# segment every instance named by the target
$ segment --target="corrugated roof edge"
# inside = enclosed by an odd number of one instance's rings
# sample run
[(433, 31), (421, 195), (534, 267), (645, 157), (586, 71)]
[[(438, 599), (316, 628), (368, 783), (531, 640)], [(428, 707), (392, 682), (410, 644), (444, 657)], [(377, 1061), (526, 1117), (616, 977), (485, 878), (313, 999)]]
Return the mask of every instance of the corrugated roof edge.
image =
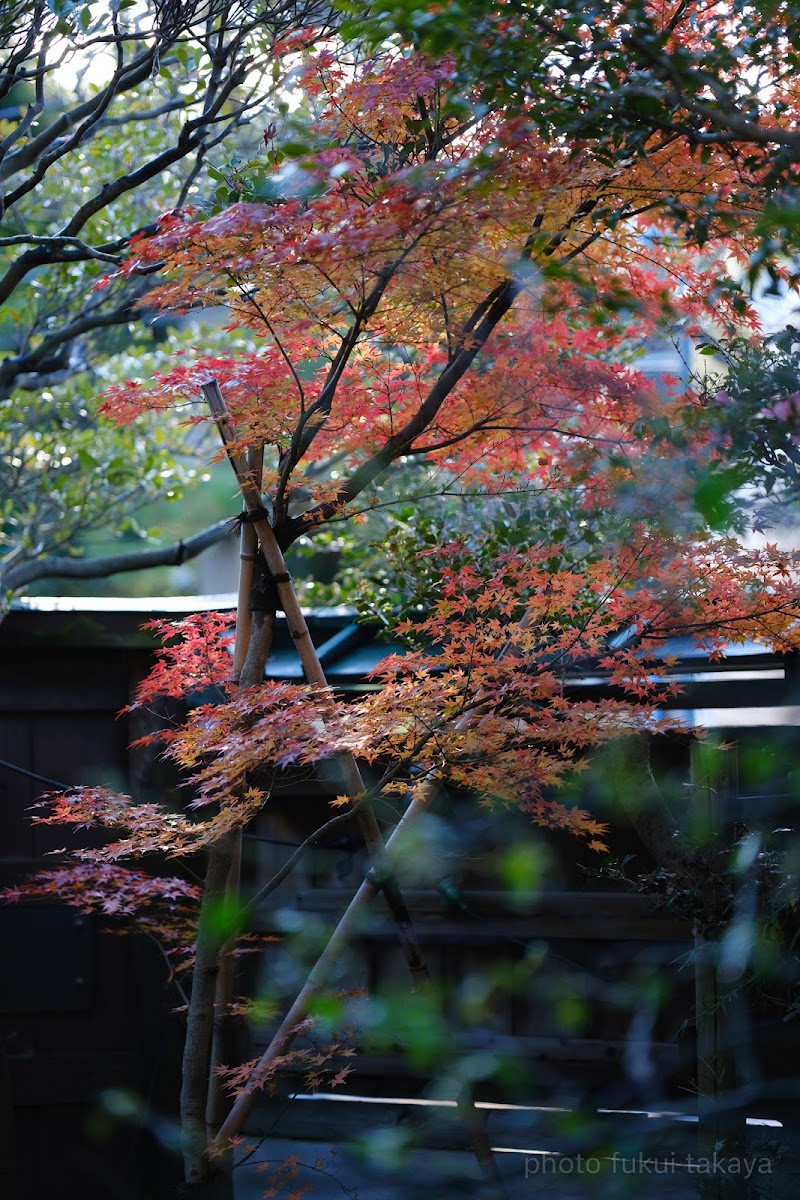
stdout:
[[(68, 596), (38, 596), (13, 599), (10, 609), (20, 611), (61, 612), (124, 612), (137, 613), (167, 612), (184, 613), (223, 610), (235, 608), (237, 603), (237, 593), (230, 592), (217, 594), (196, 596), (136, 597)], [(346, 618), (355, 616), (355, 610), (345, 605), (304, 609), (305, 613), (319, 617), (336, 616)]]

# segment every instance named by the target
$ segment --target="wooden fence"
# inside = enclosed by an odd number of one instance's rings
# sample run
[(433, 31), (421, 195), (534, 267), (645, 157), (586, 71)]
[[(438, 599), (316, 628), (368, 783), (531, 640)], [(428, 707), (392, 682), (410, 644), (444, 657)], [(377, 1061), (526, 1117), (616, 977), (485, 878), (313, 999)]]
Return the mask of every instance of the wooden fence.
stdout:
[[(465, 989), (511, 966), (516, 980), (473, 1005), (475, 1020), (462, 1021), (452, 1046), (525, 1063), (523, 1093), (532, 1102), (595, 1107), (636, 1107), (657, 1100), (683, 1102), (697, 1081), (691, 927), (643, 895), (622, 893), (582, 872), (593, 864), (562, 838), (551, 839), (553, 870), (547, 887), (515, 900), (490, 868), (510, 847), (537, 840), (519, 814), (485, 824), (457, 797), (452, 811), (433, 816), (445, 864), (459, 860), (460, 870), (439, 872), (446, 885), (434, 890), (428, 882), (408, 888), (411, 911), (446, 1007), (464, 1006)], [(4, 971), (0, 1017), (14, 1107), (13, 1169), (0, 1184), (1, 1197), (49, 1195), (154, 1200), (171, 1195), (177, 1169), (172, 1132), (157, 1115), (174, 1108), (181, 1032), (157, 954), (134, 939), (102, 937), (95, 925), (53, 905), (0, 907)], [(154, 758), (129, 754), (130, 722), (115, 717), (146, 670), (153, 645), (138, 629), (142, 619), (169, 607), (159, 603), (102, 611), (77, 604), (73, 609), (14, 611), (0, 627), (0, 887), (42, 867), (65, 838), (64, 831), (29, 825), (27, 810), (47, 784), (101, 783), (153, 796), (162, 784)], [(719, 667), (688, 657), (682, 662), (686, 709), (726, 709), (716, 724), (733, 730), (738, 743), (738, 781), (728, 789), (724, 819), (770, 829), (789, 821), (794, 803), (785, 783), (795, 769), (796, 684), (794, 667), (752, 648)], [(261, 930), (285, 932), (293, 922), (305, 931), (332, 926), (361, 877), (363, 856), (354, 836), (315, 850), (258, 915)], [(329, 785), (298, 781), (267, 807), (246, 841), (246, 868), (255, 887), (326, 812)], [(310, 621), (333, 685), (354, 692), (385, 649), (345, 613), (326, 612)], [(373, 990), (405, 983), (404, 968), (380, 902), (352, 950), (348, 979)], [(358, 1055), (350, 1091), (399, 1097), (424, 1094), (427, 1070), (385, 1045)], [(289, 938), (265, 955), (250, 983), (289, 994), (298, 969), (287, 952)], [(634, 1027), (624, 989), (635, 984), (654, 995), (646, 1026)], [(689, 782), (688, 742), (677, 740), (662, 752), (664, 767)], [(274, 675), (298, 678), (288, 638), (279, 641), (269, 667)], [(297, 1104), (282, 1114), (281, 1132), (307, 1132), (310, 1111)], [(777, 1072), (766, 1036), (753, 1049), (763, 1075)], [(617, 852), (643, 854), (631, 831), (617, 830)], [(575, 689), (592, 695), (598, 683), (578, 680)], [(771, 730), (759, 727), (755, 709), (768, 714)], [(267, 1029), (254, 1031), (251, 1051), (262, 1043)], [(0, 1164), (10, 1163), (12, 1146), (5, 1145)], [(261, 1121), (276, 1117), (267, 1103)]]

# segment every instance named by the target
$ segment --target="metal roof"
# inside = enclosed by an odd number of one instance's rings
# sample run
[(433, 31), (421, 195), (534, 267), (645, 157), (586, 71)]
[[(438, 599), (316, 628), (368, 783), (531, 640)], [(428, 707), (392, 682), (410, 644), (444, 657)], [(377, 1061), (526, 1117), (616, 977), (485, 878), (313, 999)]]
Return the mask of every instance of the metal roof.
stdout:
[[(666, 647), (678, 660), (671, 674), (681, 683), (682, 691), (669, 707), (689, 722), (714, 727), (765, 725), (800, 725), (800, 674), (792, 656), (776, 655), (763, 645), (751, 642), (729, 645), (724, 659), (715, 662), (703, 648), (687, 638), (675, 638)], [(138, 631), (145, 617), (177, 615), (235, 608), (236, 595), (226, 593), (210, 596), (127, 598), (89, 597), (34, 597), (13, 603), (12, 611), (0, 627), (0, 644), (18, 643), (48, 633), (77, 645), (104, 644), (147, 645), (150, 638)], [(353, 608), (339, 607), (306, 610), (306, 620), (330, 684), (349, 693), (377, 687), (366, 678), (386, 655), (403, 649), (379, 625), (357, 621)], [(284, 618), (280, 615), (267, 671), (270, 677), (300, 682), (304, 675)], [(565, 683), (568, 691), (586, 700), (607, 694), (607, 681), (600, 672), (579, 669)]]

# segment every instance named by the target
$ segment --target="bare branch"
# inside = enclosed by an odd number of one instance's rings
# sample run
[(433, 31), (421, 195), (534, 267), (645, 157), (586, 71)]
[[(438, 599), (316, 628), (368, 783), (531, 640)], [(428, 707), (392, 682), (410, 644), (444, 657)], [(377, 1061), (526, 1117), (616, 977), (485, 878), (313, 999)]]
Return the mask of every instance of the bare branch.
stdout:
[[(0, 248), (18, 245), (31, 245), (43, 247), (49, 251), (46, 262), (73, 261), (84, 259), (96, 259), (118, 265), (120, 258), (90, 246), (76, 237), (19, 234), (0, 238)], [(59, 255), (67, 250), (71, 251), (68, 256), (60, 259)]]
[[(133, 89), (151, 77), (153, 62), (153, 50), (148, 50), (125, 68), (117, 71), (107, 86), (95, 96), (64, 112), (35, 137), (17, 151), (9, 155), (0, 169), (0, 180), (4, 180), (37, 163), (35, 171), (19, 188), (5, 199), (6, 210), (39, 183), (51, 165), (75, 147), (79, 141), (85, 138), (92, 125), (98, 122), (116, 96)], [(78, 133), (68, 134), (77, 124), (79, 128)]]
[(133, 551), (93, 558), (45, 557), (22, 563), (10, 571), (2, 581), (6, 589), (17, 590), (39, 579), (53, 577), (86, 579), (103, 577), (113, 574), (160, 566), (176, 566), (188, 561), (219, 541), (231, 531), (230, 520), (224, 519), (189, 537), (167, 546)]

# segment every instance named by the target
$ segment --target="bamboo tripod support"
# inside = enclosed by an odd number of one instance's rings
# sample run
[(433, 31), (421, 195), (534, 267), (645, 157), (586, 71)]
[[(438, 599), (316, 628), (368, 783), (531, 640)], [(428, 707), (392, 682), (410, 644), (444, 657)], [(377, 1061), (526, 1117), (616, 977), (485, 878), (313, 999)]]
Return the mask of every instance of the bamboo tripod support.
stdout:
[[(364, 880), (339, 921), (326, 946), (259, 1061), (265, 1067), (291, 1043), (298, 1025), (306, 1018), (314, 999), (324, 987), (356, 928), (358, 916), (382, 891), (390, 910), (415, 986), (429, 984), (431, 977), (391, 864), (389, 853), (401, 843), (409, 827), (428, 809), (432, 794), (427, 793), (413, 800), (385, 845), (372, 808), (360, 807), (356, 815), (373, 866), (368, 877)], [(236, 437), (217, 381), (211, 381), (201, 389), (215, 419), (230, 462), (236, 476), (251, 526), (255, 531), (307, 679), (312, 686), (329, 687), (273, 529), (251, 470), (231, 447)], [(240, 1094), (208, 1147), (207, 1156), (211, 1161), (225, 1154), (233, 1139), (239, 1136), (258, 1095), (253, 1091)], [(502, 1198), (506, 1194), (487, 1136), (473, 1119), (470, 1123), (470, 1138), (474, 1153), (494, 1197)], [(365, 784), (352, 754), (339, 755), (346, 793), (355, 800), (365, 792)]]
[[(226, 1059), (228, 1023), (226, 1014), (234, 994), (235, 959), (232, 952), (233, 946), (229, 942), (220, 953), (214, 1003), (214, 1015), (210, 1054), (210, 1069), (206, 1105), (206, 1120), (209, 1136), (213, 1136), (224, 1118), (228, 1105), (223, 1086), (216, 1070)], [(247, 686), (254, 681), (247, 676), (251, 666), (253, 643), (259, 641), (258, 630), (254, 636), (250, 597), (254, 573), (254, 563), (258, 548), (257, 537), (251, 525), (243, 522), (240, 531), (240, 541), (237, 618), (233, 657), (233, 682)], [(235, 836), (225, 892), (227, 900), (235, 910), (239, 903), (241, 872), (242, 838), (240, 832)], [(260, 484), (263, 464), (263, 448), (248, 454), (247, 466), (254, 480)], [(264, 662), (269, 652), (269, 643), (262, 640), (259, 649)]]
[[(327, 688), (328, 684), (268, 516), (263, 508), (260, 491), (250, 471), (239, 455), (229, 449), (233, 440), (230, 419), (218, 384), (213, 381), (203, 386), (203, 393), (217, 424), (240, 488), (245, 506), (258, 539), (307, 679), (312, 686)], [(430, 973), (415, 934), (409, 913), (393, 872), (386, 858), (385, 849), (379, 826), (371, 809), (364, 807), (357, 812), (357, 819), (371, 860), (372, 870), (389, 906), (412, 977), (417, 986), (430, 982)], [(341, 754), (339, 758), (347, 794), (355, 799), (365, 791), (365, 784), (352, 754)]]

